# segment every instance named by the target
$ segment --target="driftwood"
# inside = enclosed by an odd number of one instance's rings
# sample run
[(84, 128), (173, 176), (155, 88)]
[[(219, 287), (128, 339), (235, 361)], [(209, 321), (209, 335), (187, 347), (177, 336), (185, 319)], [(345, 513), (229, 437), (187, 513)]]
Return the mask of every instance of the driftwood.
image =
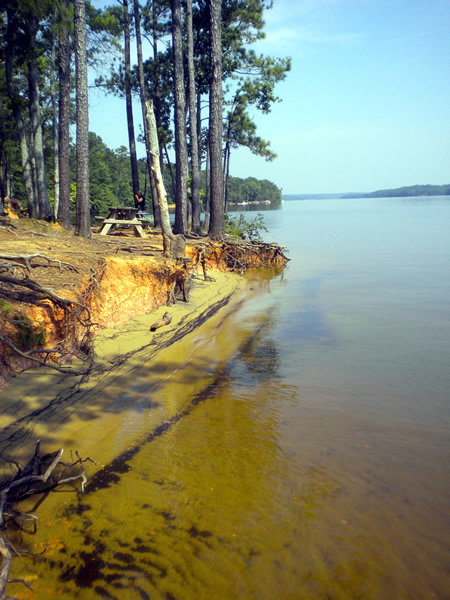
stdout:
[(168, 325), (171, 323), (172, 319), (171, 314), (170, 316), (169, 312), (165, 312), (163, 316), (162, 320), (158, 321), (151, 325), (150, 330), (150, 331), (154, 331), (159, 328), (163, 326)]
[[(68, 464), (61, 462), (63, 449), (44, 455), (40, 454), (40, 441), (38, 441), (32, 458), (23, 469), (16, 461), (0, 457), (14, 473), (12, 477), (0, 485), (0, 528), (6, 530), (11, 525), (30, 534), (35, 533), (36, 529), (37, 516), (31, 513), (22, 512), (15, 506), (21, 501), (29, 498), (33, 495), (47, 493), (56, 487), (77, 481), (81, 481), (81, 492), (83, 492), (87, 479), (83, 462), (89, 461), (95, 462), (88, 458), (83, 460), (76, 451), (77, 460)], [(21, 582), (30, 587), (24, 580), (9, 580), (9, 575), (13, 554), (13, 547), (4, 534), (0, 539), (0, 554), (2, 558), (0, 569), (0, 600), (13, 599), (6, 594), (6, 587), (9, 582)], [(27, 527), (28, 523), (32, 523), (32, 528)], [(78, 471), (74, 475), (74, 468)]]

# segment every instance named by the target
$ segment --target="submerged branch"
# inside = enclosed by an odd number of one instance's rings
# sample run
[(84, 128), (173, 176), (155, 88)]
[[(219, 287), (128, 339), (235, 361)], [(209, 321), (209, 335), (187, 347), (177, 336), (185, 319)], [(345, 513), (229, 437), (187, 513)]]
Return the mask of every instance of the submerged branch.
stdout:
[[(32, 495), (45, 493), (51, 489), (77, 480), (81, 480), (81, 489), (83, 493), (87, 479), (83, 463), (89, 460), (93, 462), (90, 458), (82, 459), (76, 451), (77, 460), (69, 464), (61, 463), (64, 448), (49, 454), (41, 455), (40, 450), (40, 441), (38, 441), (33, 456), (25, 468), (21, 469), (16, 461), (8, 460), (3, 457), (0, 458), (17, 469), (15, 475), (8, 481), (0, 485), (0, 528), (7, 529), (9, 520), (17, 527), (23, 530), (23, 525), (32, 519), (35, 524), (38, 517), (29, 513), (22, 512), (14, 508), (16, 504)], [(31, 589), (25, 581), (19, 579), (9, 580), (9, 575), (13, 556), (12, 547), (5, 536), (0, 536), (0, 555), (2, 559), (0, 570), (0, 600), (9, 600), (13, 598), (7, 595), (6, 586), (12, 582), (21, 582)], [(66, 468), (71, 470), (78, 465), (81, 472), (63, 478), (62, 474)], [(55, 470), (59, 465), (63, 466), (63, 471), (55, 475)]]

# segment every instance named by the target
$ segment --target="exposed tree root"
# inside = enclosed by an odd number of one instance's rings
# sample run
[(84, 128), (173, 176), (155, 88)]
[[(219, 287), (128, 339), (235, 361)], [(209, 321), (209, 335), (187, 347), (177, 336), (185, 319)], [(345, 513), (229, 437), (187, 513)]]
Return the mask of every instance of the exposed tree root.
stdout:
[(191, 274), (188, 272), (186, 264), (184, 264), (183, 268), (175, 273), (175, 277), (170, 291), (168, 300), (167, 305), (175, 304), (177, 300), (187, 302), (189, 301), (189, 297), (191, 285)]
[(6, 288), (0, 288), (0, 296), (7, 298), (9, 296), (16, 300), (27, 301), (27, 296), (20, 297), (20, 293), (15, 292), (13, 286), (24, 287), (31, 290), (36, 293), (34, 296), (34, 300), (40, 300), (44, 298), (51, 298), (62, 308), (67, 310), (73, 305), (77, 305), (84, 311), (88, 312), (88, 320), (90, 317), (89, 309), (85, 306), (75, 301), (64, 298), (58, 294), (51, 288), (43, 286), (35, 281), (27, 278), (23, 279), (19, 279), (6, 276), (0, 276), (0, 283), (4, 283), (9, 284), (9, 290)]
[(42, 233), (43, 232), (38, 232), (30, 230), (31, 231), (24, 231), (23, 230), (22, 235), (31, 235), (32, 237), (35, 236), (48, 237), (52, 237), (48, 234)]
[[(52, 289), (26, 277), (21, 279), (0, 275), (0, 299), (36, 305), (44, 300), (50, 300), (52, 304), (63, 310), (65, 316), (62, 321), (61, 342), (54, 348), (41, 348), (45, 341), (45, 328), (36, 329), (25, 313), (16, 312), (9, 316), (3, 313), (4, 330), (0, 336), (0, 344), (22, 357), (55, 369), (63, 373), (78, 375), (86, 373), (61, 368), (50, 363), (49, 359), (53, 362), (57, 362), (67, 357), (78, 356), (72, 347), (77, 348), (84, 357), (90, 356), (92, 352), (92, 327), (96, 324), (92, 322), (89, 309), (85, 303), (92, 287), (99, 286), (98, 273), (93, 272), (81, 302), (65, 298)], [(79, 339), (80, 324), (84, 335)], [(44, 360), (36, 356), (36, 354), (45, 355)], [(20, 334), (24, 334), (21, 341)]]
[[(62, 357), (67, 356), (80, 358), (73, 353), (62, 351), (56, 348), (48, 349), (33, 349), (28, 352), (24, 352), (19, 348), (7, 337), (0, 334), (0, 342), (12, 350), (21, 357), (34, 361), (39, 364), (53, 369), (65, 374), (74, 375), (85, 375), (89, 370), (81, 371), (77, 371), (75, 370), (62, 368), (48, 361), (49, 357), (61, 359)], [(42, 360), (34, 355), (37, 354), (46, 354), (46, 358)]]
[(207, 275), (207, 270), (206, 245), (202, 243), (196, 246), (196, 254), (195, 263), (193, 266), (193, 272), (198, 273), (198, 266), (201, 265), (203, 273), (204, 279), (206, 281), (216, 281), (212, 277)]
[(12, 226), (8, 226), (0, 225), (0, 229), (3, 229), (17, 236), (17, 234), (16, 232)]
[[(12, 477), (0, 485), (0, 528), (6, 530), (11, 525), (30, 534), (35, 533), (37, 517), (33, 514), (21, 512), (16, 505), (21, 501), (29, 498), (34, 495), (46, 493), (57, 487), (80, 480), (81, 484), (81, 491), (83, 493), (87, 479), (84, 464), (87, 460), (94, 462), (89, 458), (83, 460), (76, 451), (77, 460), (67, 464), (62, 462), (63, 449), (44, 455), (40, 454), (40, 443), (38, 440), (32, 460), (22, 469), (16, 461), (0, 457), (9, 467), (13, 473)], [(13, 582), (21, 582), (28, 587), (30, 587), (24, 580), (9, 580), (14, 548), (5, 535), (0, 537), (0, 554), (2, 558), (0, 569), (0, 600), (6, 600), (14, 598), (6, 594), (7, 584)], [(33, 530), (26, 529), (26, 523), (33, 522)]]
[(220, 268), (220, 265), (225, 264), (229, 270), (243, 274), (248, 268), (257, 268), (279, 266), (284, 266), (289, 260), (285, 255), (285, 248), (276, 243), (268, 243), (257, 240), (239, 240), (229, 237), (221, 243), (214, 243), (210, 241), (205, 242), (197, 246), (197, 260), (196, 265), (202, 264), (204, 275), (206, 280), (206, 263), (213, 264), (216, 268)]
[[(0, 255), (0, 260), (12, 261), (15, 263), (24, 264), (28, 272), (31, 273), (32, 265), (32, 259), (40, 258), (49, 261), (47, 266), (51, 266), (52, 263), (56, 263), (59, 267), (60, 273), (63, 266), (78, 273), (80, 272), (75, 266), (70, 263), (51, 258), (45, 255), (39, 254), (34, 254), (30, 255)], [(0, 264), (0, 268), (4, 265)]]

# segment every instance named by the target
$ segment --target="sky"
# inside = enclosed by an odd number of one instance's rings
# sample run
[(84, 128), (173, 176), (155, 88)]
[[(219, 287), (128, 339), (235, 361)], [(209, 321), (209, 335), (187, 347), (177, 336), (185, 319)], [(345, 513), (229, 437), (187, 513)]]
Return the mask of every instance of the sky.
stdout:
[[(450, 0), (274, 0), (272, 9), (265, 11), (266, 39), (256, 44), (255, 51), (274, 57), (292, 57), (292, 68), (285, 80), (277, 85), (276, 92), (282, 101), (274, 105), (270, 114), (252, 113), (258, 135), (269, 141), (278, 158), (270, 163), (244, 149), (234, 150), (231, 155), (230, 174), (240, 178), (252, 177), (271, 180), (286, 194), (364, 192), (420, 184), (450, 184)], [(90, 127), (112, 150), (128, 143), (124, 101), (90, 90)], [(140, 122), (140, 106), (136, 100), (134, 114)], [(93, 0), (94, 7), (112, 3)], [(144, 148), (139, 143), (138, 155), (145, 156)], [(151, 49), (144, 41), (144, 55)]]

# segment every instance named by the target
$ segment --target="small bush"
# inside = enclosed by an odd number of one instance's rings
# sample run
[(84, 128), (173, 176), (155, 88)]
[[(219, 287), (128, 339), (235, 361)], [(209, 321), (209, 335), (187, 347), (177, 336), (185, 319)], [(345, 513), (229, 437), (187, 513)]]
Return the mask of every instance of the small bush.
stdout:
[(13, 310), (13, 308), (9, 303), (4, 300), (0, 298), (0, 311), (2, 311), (6, 315), (10, 314)]
[(45, 344), (46, 338), (46, 333), (45, 326), (35, 327), (27, 316), (21, 315), (15, 315), (12, 320), (12, 323), (16, 329), (15, 341), (22, 350), (29, 350), (36, 346), (41, 346)]
[(256, 240), (261, 239), (261, 232), (268, 232), (264, 222), (264, 216), (259, 212), (254, 219), (248, 220), (246, 219), (244, 214), (240, 213), (238, 216), (232, 217), (225, 213), (225, 229), (227, 233), (233, 237), (243, 239)]

